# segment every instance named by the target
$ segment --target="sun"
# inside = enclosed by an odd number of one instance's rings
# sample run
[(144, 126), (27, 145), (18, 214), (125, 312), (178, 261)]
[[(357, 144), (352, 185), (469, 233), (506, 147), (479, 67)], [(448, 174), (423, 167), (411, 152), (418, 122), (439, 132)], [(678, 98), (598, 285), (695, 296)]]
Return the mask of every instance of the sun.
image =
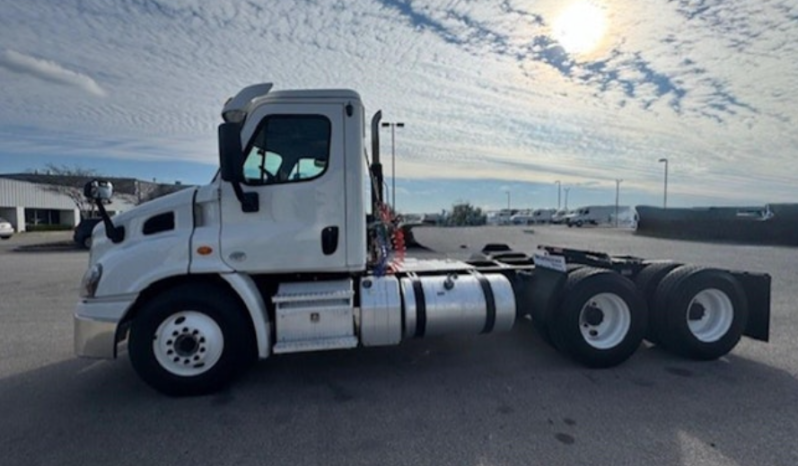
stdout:
[(586, 55), (598, 48), (606, 32), (607, 26), (607, 21), (604, 10), (593, 2), (586, 0), (578, 0), (566, 7), (552, 23), (552, 34), (555, 40), (571, 55)]

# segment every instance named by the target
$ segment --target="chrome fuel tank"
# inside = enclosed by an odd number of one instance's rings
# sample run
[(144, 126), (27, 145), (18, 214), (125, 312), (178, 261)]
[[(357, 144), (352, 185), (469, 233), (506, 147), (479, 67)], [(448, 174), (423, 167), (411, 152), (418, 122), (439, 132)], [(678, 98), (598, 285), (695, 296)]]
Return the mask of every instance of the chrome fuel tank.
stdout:
[(500, 274), (482, 274), (474, 272), (434, 276), (410, 276), (401, 279), (401, 291), (404, 303), (405, 338), (448, 334), (452, 333), (467, 334), (489, 333), (495, 331), (506, 331), (512, 329), (516, 316), (516, 304), (512, 287), (508, 279)]

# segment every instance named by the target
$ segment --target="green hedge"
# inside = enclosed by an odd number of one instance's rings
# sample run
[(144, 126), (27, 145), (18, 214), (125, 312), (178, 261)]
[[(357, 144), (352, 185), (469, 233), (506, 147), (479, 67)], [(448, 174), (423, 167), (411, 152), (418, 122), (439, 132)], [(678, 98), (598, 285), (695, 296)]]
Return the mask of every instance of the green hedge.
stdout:
[(26, 225), (26, 231), (31, 232), (54, 231), (71, 231), (74, 227), (67, 225), (57, 225), (43, 224), (41, 225)]

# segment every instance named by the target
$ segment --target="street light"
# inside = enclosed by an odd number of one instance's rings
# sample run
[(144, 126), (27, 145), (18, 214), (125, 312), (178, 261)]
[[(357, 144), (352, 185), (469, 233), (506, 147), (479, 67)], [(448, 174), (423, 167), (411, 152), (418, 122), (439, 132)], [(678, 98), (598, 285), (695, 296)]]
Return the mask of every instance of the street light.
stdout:
[(556, 183), (558, 187), (558, 205), (557, 209), (558, 211), (560, 210), (561, 202), (561, 182), (558, 180), (554, 182)]
[(663, 208), (666, 209), (667, 207), (667, 198), (668, 176), (668, 158), (661, 158), (657, 161), (664, 164), (664, 189)]
[(620, 183), (624, 180), (620, 179), (615, 179), (616, 185), (616, 189), (615, 210), (615, 225), (617, 229), (619, 225), (619, 191)]
[(568, 198), (569, 192), (571, 188), (569, 187), (565, 187), (567, 188), (563, 188), (565, 192), (565, 199), (564, 208), (567, 212), (568, 208)]
[(391, 173), (392, 183), (391, 196), (392, 194), (392, 207), (395, 213), (396, 211), (396, 204), (395, 195), (396, 191), (395, 186), (395, 128), (404, 128), (404, 122), (382, 122), (381, 125), (383, 127), (390, 127), (391, 129), (392, 160), (392, 169)]
[(511, 194), (509, 190), (509, 188), (506, 192), (507, 198), (507, 209), (510, 210), (511, 202)]

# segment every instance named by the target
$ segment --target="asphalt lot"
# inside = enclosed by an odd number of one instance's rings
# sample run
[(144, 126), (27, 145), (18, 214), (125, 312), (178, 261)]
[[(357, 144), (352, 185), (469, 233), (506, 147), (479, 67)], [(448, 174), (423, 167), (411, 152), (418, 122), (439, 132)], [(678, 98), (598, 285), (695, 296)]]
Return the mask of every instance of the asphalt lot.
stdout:
[(543, 343), (526, 322), (507, 334), (408, 341), (397, 347), (279, 356), (261, 363), (225, 393), (193, 399), (171, 399), (154, 392), (138, 380), (125, 356), (116, 361), (77, 360), (73, 357), (71, 314), (88, 253), (77, 251), (34, 253), (12, 252), (14, 245), (64, 238), (65, 234), (16, 237), (0, 246), (0, 465), (284, 464), (299, 465), (574, 465), (798, 465), (798, 316), (794, 315), (798, 300), (798, 248), (721, 245), (634, 237), (627, 232), (604, 229), (581, 230), (562, 228), (487, 227), (468, 229), (418, 229), (417, 240), (452, 257), (464, 257), (488, 242), (505, 242), (529, 252), (538, 244), (562, 245), (771, 273), (774, 279), (770, 344), (744, 340), (728, 357), (707, 364), (682, 360), (645, 344), (629, 362), (610, 370), (587, 370), (573, 364)]

